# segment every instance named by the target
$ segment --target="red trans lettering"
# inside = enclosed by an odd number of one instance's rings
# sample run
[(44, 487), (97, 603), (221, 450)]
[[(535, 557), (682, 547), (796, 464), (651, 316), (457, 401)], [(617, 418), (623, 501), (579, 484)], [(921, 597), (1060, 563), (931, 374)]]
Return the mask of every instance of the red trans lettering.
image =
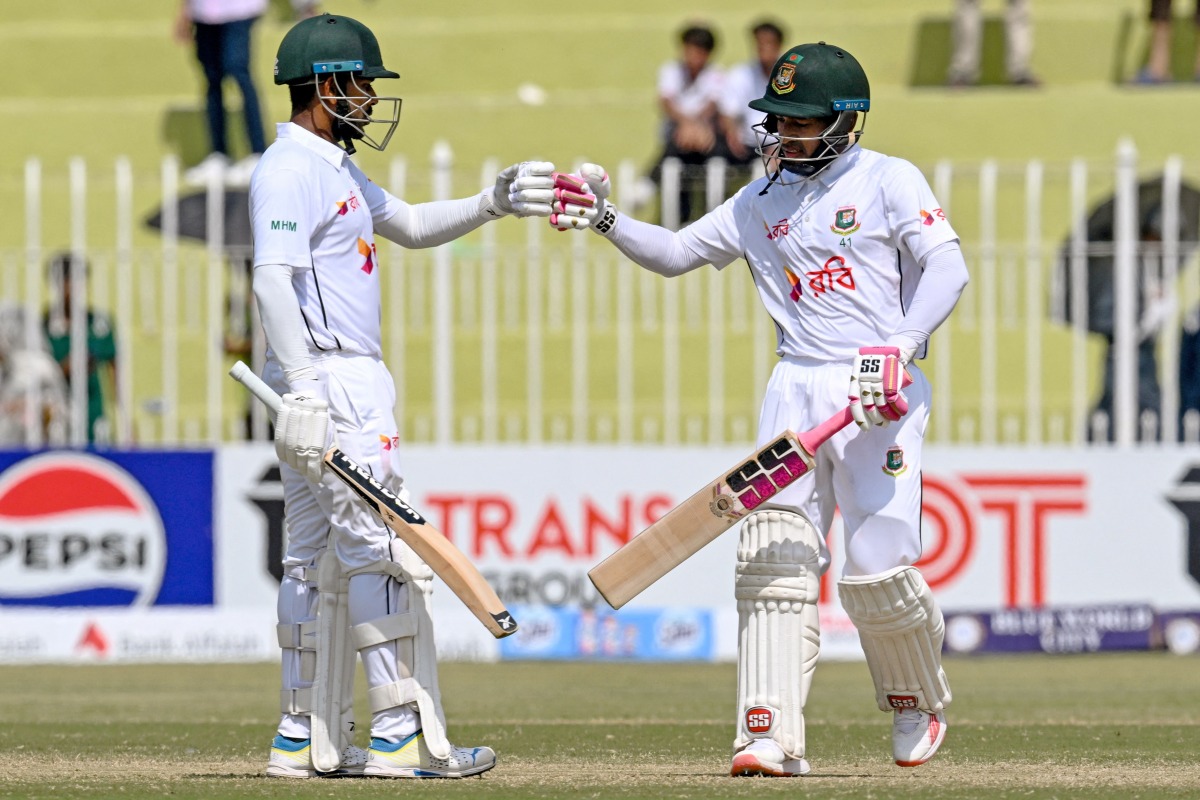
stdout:
[(534, 528), (534, 535), (524, 555), (531, 558), (546, 550), (560, 550), (564, 556), (571, 557), (575, 555), (568, 531), (555, 501), (551, 499), (547, 503)]

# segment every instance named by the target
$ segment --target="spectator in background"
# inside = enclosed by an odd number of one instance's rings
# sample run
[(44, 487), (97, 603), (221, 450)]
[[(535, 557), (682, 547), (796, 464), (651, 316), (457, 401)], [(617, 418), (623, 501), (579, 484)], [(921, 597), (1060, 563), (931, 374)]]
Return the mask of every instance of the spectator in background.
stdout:
[(1179, 408), (1180, 420), (1179, 424), (1180, 440), (1188, 442), (1200, 441), (1200, 306), (1192, 309), (1184, 318), (1179, 346)]
[[(663, 151), (651, 174), (651, 181), (661, 185), (663, 160), (670, 157), (678, 158), (683, 164), (680, 193), (680, 220), (685, 223), (693, 218), (693, 194), (703, 191), (706, 161), (713, 156), (727, 156), (718, 123), (718, 108), (724, 84), (724, 76), (721, 70), (710, 62), (716, 43), (715, 35), (707, 24), (697, 23), (685, 28), (680, 35), (681, 57), (665, 64), (659, 69), (657, 89), (663, 119), (661, 132)], [(698, 209), (703, 212), (702, 201)]]
[[(52, 446), (66, 444), (67, 392), (62, 371), (51, 357), (40, 331), (35, 342), (28, 343), (23, 309), (13, 305), (0, 306), (0, 446), (21, 447), (30, 441), (27, 427), (31, 421), (40, 429), (33, 442)], [(28, 413), (29, 402), (35, 404), (32, 413)]]
[[(202, 68), (206, 82), (206, 113), (211, 153), (184, 175), (185, 183), (204, 184), (214, 172), (222, 174), (228, 183), (247, 185), (251, 174), (266, 146), (263, 125), (257, 92), (251, 76), (251, 27), (266, 9), (268, 0), (182, 0), (176, 22), (174, 38), (182, 44), (194, 39), (197, 58)], [(227, 138), (226, 114), (223, 99), (223, 81), (228, 77), (236, 82), (242, 95), (244, 120), (251, 154), (235, 163), (231, 163)], [(292, 4), (298, 16), (303, 13), (308, 4)]]
[[(776, 22), (764, 20), (755, 24), (751, 29), (756, 57), (732, 67), (728, 73), (719, 105), (723, 137), (732, 163), (741, 166), (760, 162), (756, 149), (759, 141), (751, 126), (761, 120), (761, 114), (750, 109), (749, 103), (763, 95), (763, 87), (768, 84), (773, 67), (783, 50), (784, 31)], [(748, 172), (742, 180), (732, 181), (739, 186), (750, 178)]]
[[(116, 347), (111, 320), (103, 312), (87, 307), (85, 297), (73, 298), (71, 283), (76, 259), (70, 252), (62, 252), (52, 257), (48, 265), (53, 299), (43, 321), (44, 328), (52, 357), (59, 365), (68, 388), (71, 381), (71, 315), (82, 305), (86, 314), (87, 358), (87, 439), (89, 444), (106, 439), (107, 435), (99, 435), (102, 424), (106, 422), (103, 383), (114, 379)], [(87, 266), (85, 262), (81, 265), (86, 276)]]
[[(982, 48), (983, 20), (980, 0), (955, 0), (952, 34), (952, 54), (947, 81), (950, 86), (960, 87), (976, 84), (979, 80)], [(1005, 25), (1005, 65), (1008, 82), (1012, 85), (1032, 87), (1040, 84), (1030, 69), (1033, 41), (1030, 0), (1006, 0)]]
[[(1151, 36), (1147, 64), (1137, 75), (1135, 82), (1141, 84), (1152, 85), (1168, 83), (1172, 80), (1171, 67), (1172, 0), (1151, 0), (1149, 16), (1151, 24)], [(1196, 59), (1193, 70), (1193, 80), (1200, 81), (1200, 0), (1196, 0), (1194, 17), (1196, 32)]]
[(290, 0), (290, 5), (292, 9), (293, 20), (298, 21), (309, 18), (318, 14), (320, 10), (320, 5), (318, 0)]
[[(1167, 320), (1173, 314), (1174, 306), (1162, 283), (1162, 207), (1157, 205), (1147, 212), (1141, 223), (1139, 256), (1140, 262), (1139, 276), (1136, 366), (1137, 377), (1138, 441), (1160, 439), (1161, 427), (1157, 419), (1161, 409), (1161, 392), (1158, 376), (1157, 347), (1159, 334)], [(1093, 412), (1093, 420), (1099, 413), (1106, 426), (1106, 440), (1114, 440), (1115, 426), (1113, 418), (1115, 377), (1115, 319), (1105, 335), (1105, 357), (1102, 394)], [(1147, 412), (1155, 418), (1152, 426), (1140, 423)], [(1098, 432), (1089, 428), (1089, 440), (1096, 440)]]

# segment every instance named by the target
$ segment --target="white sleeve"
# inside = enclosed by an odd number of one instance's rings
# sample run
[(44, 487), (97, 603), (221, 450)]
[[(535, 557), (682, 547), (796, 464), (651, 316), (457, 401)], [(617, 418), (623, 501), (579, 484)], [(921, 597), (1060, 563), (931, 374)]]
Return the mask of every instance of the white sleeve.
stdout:
[(298, 381), (316, 381), (317, 376), (304, 337), (305, 324), (298, 299), (292, 284), (293, 267), (283, 264), (256, 264), (253, 275), (252, 284), (266, 338), (291, 387), (296, 390)]
[(254, 260), (254, 264), (288, 264), (298, 269), (311, 269), (311, 237), (315, 228), (317, 215), (313, 208), (313, 194), (308, 176), (296, 170), (284, 168), (256, 171), (250, 187), (249, 198)]
[(679, 235), (684, 244), (704, 261), (722, 269), (745, 254), (738, 218), (748, 218), (746, 207), (753, 197), (747, 186), (742, 188), (733, 196), (698, 220), (680, 231)]
[(730, 70), (727, 74), (724, 90), (719, 93), (718, 106), (720, 114), (728, 118), (740, 119), (744, 112), (747, 78), (747, 70), (745, 64), (740, 64)]
[(388, 218), (375, 222), (375, 231), (385, 238), (410, 249), (428, 248), (452, 241), (479, 227), (494, 218), (483, 211), (490, 205), (490, 196), (485, 192), (475, 196), (456, 200), (436, 201), (412, 205), (396, 200), (394, 213)]
[(881, 180), (883, 187), (889, 224), (894, 240), (907, 249), (918, 263), (923, 263), (932, 250), (945, 243), (959, 239), (923, 175), (913, 164), (898, 158), (889, 158), (888, 168)]
[(677, 62), (668, 62), (661, 66), (658, 73), (657, 88), (659, 98), (673, 100), (683, 91), (682, 71)]
[(921, 262), (922, 274), (911, 302), (899, 327), (887, 340), (888, 344), (912, 352), (918, 351), (935, 329), (939, 327), (948, 317), (968, 283), (969, 275), (961, 249), (957, 241), (943, 243), (933, 248)]
[(666, 277), (674, 277), (701, 267), (708, 262), (683, 243), (679, 234), (662, 227), (637, 220), (618, 212), (612, 231), (607, 237), (628, 258), (644, 268)]

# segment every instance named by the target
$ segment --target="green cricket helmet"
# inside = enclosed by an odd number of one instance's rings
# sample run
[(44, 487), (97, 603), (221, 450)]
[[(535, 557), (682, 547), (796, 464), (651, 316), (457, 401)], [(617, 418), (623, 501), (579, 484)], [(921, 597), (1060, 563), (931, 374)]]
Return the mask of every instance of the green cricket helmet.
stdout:
[[(346, 87), (360, 79), (399, 78), (399, 74), (384, 67), (377, 38), (367, 26), (352, 18), (326, 13), (300, 21), (286, 33), (278, 48), (273, 81), (278, 85), (301, 85), (310, 83), (317, 87), (317, 96), (335, 120), (335, 136), (344, 141), (348, 152), (355, 152), (351, 140), (358, 139), (378, 150), (384, 149), (398, 125), (401, 99), (397, 97), (376, 97), (377, 103), (392, 103), (391, 114), (385, 118), (374, 117), (369, 101), (362, 91), (352, 98), (346, 95)], [(378, 141), (365, 132), (368, 124), (388, 124), (387, 132)], [(336, 78), (337, 94), (327, 95), (320, 90), (324, 79), (331, 75)]]
[[(806, 177), (814, 175), (829, 165), (835, 158), (848, 150), (862, 135), (865, 125), (865, 117), (870, 108), (870, 87), (865, 71), (853, 55), (839, 47), (822, 42), (799, 45), (790, 49), (779, 58), (773, 68), (763, 96), (749, 103), (750, 108), (764, 112), (767, 117), (754, 128), (760, 139), (759, 153), (768, 165), (768, 173), (786, 171)], [(822, 145), (809, 158), (786, 158), (778, 155), (778, 146), (781, 142), (777, 132), (779, 117), (802, 119), (829, 119), (829, 124), (818, 138)]]

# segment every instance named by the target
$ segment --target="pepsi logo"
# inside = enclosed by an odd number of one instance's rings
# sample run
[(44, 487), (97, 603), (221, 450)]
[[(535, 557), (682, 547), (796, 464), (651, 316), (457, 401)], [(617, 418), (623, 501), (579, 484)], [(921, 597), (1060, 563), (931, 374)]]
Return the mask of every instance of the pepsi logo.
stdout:
[(76, 452), (51, 452), (27, 458), (0, 474), (0, 605), (71, 606), (139, 606), (152, 604), (161, 586), (166, 558), (166, 536), (161, 516), (145, 489), (124, 470), (99, 456)]
[(752, 734), (760, 734), (769, 732), (772, 726), (774, 715), (774, 710), (766, 706), (755, 706), (747, 709), (745, 716), (747, 731)]

